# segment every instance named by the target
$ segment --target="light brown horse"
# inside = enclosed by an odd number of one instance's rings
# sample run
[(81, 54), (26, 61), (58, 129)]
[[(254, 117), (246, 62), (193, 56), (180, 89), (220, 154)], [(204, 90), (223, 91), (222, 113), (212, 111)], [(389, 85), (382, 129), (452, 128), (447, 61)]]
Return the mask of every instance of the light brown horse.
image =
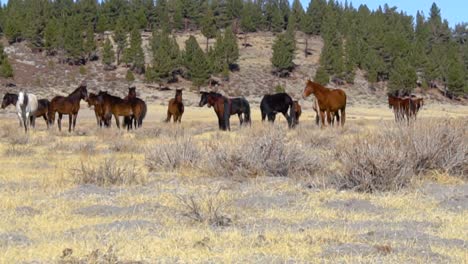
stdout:
[(420, 109), (423, 105), (423, 99), (414, 97), (399, 97), (388, 95), (388, 99), (389, 109), (393, 109), (395, 117), (396, 122), (402, 121), (406, 119), (407, 123), (409, 123), (411, 118), (416, 119), (417, 114)]
[(165, 121), (165, 122), (169, 122), (172, 116), (174, 122), (181, 122), (181, 119), (184, 112), (184, 105), (182, 99), (182, 90), (180, 89), (176, 89), (175, 97), (171, 99), (170, 100), (168, 104), (167, 117)]
[(306, 98), (312, 94), (316, 97), (320, 115), (320, 119), (322, 122), (322, 126), (325, 126), (325, 120), (324, 116), (326, 115), (328, 123), (331, 123), (331, 119), (333, 114), (340, 112), (341, 118), (341, 126), (344, 126), (346, 117), (346, 103), (347, 99), (346, 94), (343, 90), (339, 89), (332, 89), (326, 88), (319, 84), (308, 80), (305, 88), (303, 92), (303, 97)]
[(80, 108), (80, 102), (82, 98), (87, 102), (88, 96), (86, 84), (81, 84), (78, 88), (74, 90), (71, 94), (66, 97), (62, 96), (57, 96), (52, 99), (49, 105), (49, 113), (48, 115), (50, 124), (53, 124), (55, 120), (55, 113), (58, 113), (58, 127), (61, 132), (61, 120), (63, 115), (65, 114), (69, 115), (69, 132), (71, 132), (73, 124), (73, 130), (75, 129), (78, 112)]

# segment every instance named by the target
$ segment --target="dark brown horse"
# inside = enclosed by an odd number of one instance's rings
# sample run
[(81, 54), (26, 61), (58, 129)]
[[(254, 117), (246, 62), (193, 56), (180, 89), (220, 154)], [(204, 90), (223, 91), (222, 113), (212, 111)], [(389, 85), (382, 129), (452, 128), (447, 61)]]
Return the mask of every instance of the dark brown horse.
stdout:
[(414, 96), (413, 96), (409, 99), (411, 99), (411, 104), (412, 102), (410, 109), (411, 115), (415, 120), (417, 117), (417, 115), (419, 111), (423, 106), (424, 105), (424, 101), (423, 98), (418, 98)]
[(138, 98), (134, 98), (129, 100), (126, 100), (116, 96), (111, 95), (106, 92), (101, 91), (98, 95), (98, 99), (103, 105), (105, 119), (109, 119), (113, 115), (116, 121), (116, 125), (120, 130), (120, 122), (119, 117), (122, 116), (130, 118), (130, 122), (127, 125), (127, 130), (131, 129), (132, 120), (135, 119), (135, 128), (140, 127), (144, 118), (146, 114), (146, 103), (142, 100)]
[(175, 95), (175, 97), (171, 99), (170, 100), (168, 104), (167, 117), (165, 121), (168, 122), (170, 121), (171, 117), (173, 117), (173, 121), (181, 123), (181, 119), (184, 112), (184, 105), (182, 99), (182, 91), (181, 89), (177, 89)]
[(83, 98), (86, 102), (88, 98), (87, 88), (85, 84), (81, 84), (78, 88), (74, 90), (71, 94), (66, 97), (62, 96), (57, 96), (52, 99), (49, 106), (49, 113), (48, 115), (50, 124), (53, 124), (55, 120), (55, 113), (58, 113), (58, 127), (61, 132), (61, 124), (62, 116), (65, 114), (69, 115), (69, 132), (73, 131), (72, 130), (72, 124), (73, 126), (73, 130), (75, 129), (77, 116), (80, 108), (80, 102)]
[(93, 93), (90, 93), (88, 97), (88, 105), (89, 107), (93, 106), (98, 127), (102, 127), (103, 125), (106, 127), (110, 127), (111, 120), (105, 118), (105, 114), (102, 102), (100, 102), (97, 95)]
[[(35, 118), (40, 117), (43, 117), (46, 123), (47, 128), (49, 127), (48, 114), (49, 102), (50, 104), (49, 100), (45, 99), (42, 99), (38, 100), (38, 106), (37, 110), (33, 112), (34, 118), (30, 115), (30, 122), (34, 129), (35, 125)], [(6, 93), (3, 99), (1, 107), (3, 109), (10, 105), (16, 106), (16, 104), (18, 100), (18, 95), (16, 94), (10, 93)], [(22, 126), (22, 123), (20, 123), (20, 126)]]
[(124, 117), (124, 125), (127, 126), (127, 129), (133, 129), (133, 125), (135, 128), (143, 126), (142, 125), (143, 119), (145, 118), (147, 111), (147, 106), (145, 102), (141, 99), (137, 98), (136, 87), (130, 87), (127, 96), (123, 100), (127, 100), (131, 103), (137, 108), (137, 112), (140, 113), (138, 118), (137, 119), (134, 115), (130, 117)]
[(346, 117), (346, 104), (347, 98), (346, 94), (343, 90), (339, 89), (332, 89), (326, 88), (319, 84), (308, 80), (305, 88), (303, 92), (303, 98), (310, 96), (312, 93), (316, 97), (319, 110), (320, 114), (320, 118), (322, 122), (322, 126), (326, 125), (324, 119), (325, 121), (324, 115), (326, 115), (328, 123), (331, 123), (332, 116), (335, 115), (334, 113), (340, 112), (341, 126), (344, 126)]
[(422, 98), (418, 98), (413, 96), (411, 97), (399, 97), (388, 95), (388, 100), (389, 108), (393, 110), (395, 117), (395, 121), (398, 122), (402, 121), (406, 119), (408, 124), (412, 118), (416, 119), (417, 114), (424, 103)]
[(214, 110), (218, 118), (219, 129), (225, 131), (230, 129), (230, 124), (229, 120), (230, 116), (230, 112), (229, 99), (225, 97), (220, 94), (212, 92), (201, 92), (201, 99), (199, 105), (202, 108), (206, 103), (209, 107), (213, 107)]

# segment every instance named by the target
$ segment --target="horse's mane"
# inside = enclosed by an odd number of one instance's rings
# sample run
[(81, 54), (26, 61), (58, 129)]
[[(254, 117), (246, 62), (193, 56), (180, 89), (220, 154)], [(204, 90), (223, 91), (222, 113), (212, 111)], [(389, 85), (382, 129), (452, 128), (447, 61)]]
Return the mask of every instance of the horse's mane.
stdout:
[(308, 85), (312, 85), (311, 86), (320, 90), (327, 90), (327, 88), (320, 84), (312, 81), (310, 80), (308, 80)]
[(68, 97), (71, 97), (77, 95), (83, 88), (86, 89), (86, 86), (82, 85), (79, 86), (79, 87), (75, 89), (72, 93), (70, 93)]

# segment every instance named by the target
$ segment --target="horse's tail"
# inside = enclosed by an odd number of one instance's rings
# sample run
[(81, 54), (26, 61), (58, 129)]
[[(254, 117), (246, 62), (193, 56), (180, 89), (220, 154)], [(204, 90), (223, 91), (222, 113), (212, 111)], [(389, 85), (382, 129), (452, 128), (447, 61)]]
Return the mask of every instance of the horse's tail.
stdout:
[(230, 130), (230, 126), (229, 122), (230, 116), (230, 106), (229, 99), (226, 98), (224, 101), (224, 130)]
[(138, 125), (141, 126), (142, 126), (143, 121), (146, 116), (147, 112), (147, 106), (145, 102), (143, 100), (142, 103), (142, 109), (141, 114), (138, 120)]
[(244, 112), (245, 118), (245, 122), (250, 125), (251, 125), (251, 114), (250, 105), (248, 101), (244, 98), (243, 99), (245, 106), (245, 114)]

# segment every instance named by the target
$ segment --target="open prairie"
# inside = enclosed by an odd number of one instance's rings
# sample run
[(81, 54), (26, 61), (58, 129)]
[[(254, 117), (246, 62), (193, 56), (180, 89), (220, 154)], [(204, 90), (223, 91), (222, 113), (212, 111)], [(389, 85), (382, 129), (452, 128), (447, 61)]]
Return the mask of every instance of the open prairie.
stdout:
[(253, 106), (252, 127), (239, 128), (237, 117), (231, 117), (232, 132), (219, 132), (213, 110), (208, 108), (188, 107), (180, 125), (162, 123), (167, 108), (151, 103), (143, 129), (131, 132), (96, 128), (93, 112), (82, 104), (75, 133), (58, 132), (56, 127), (46, 130), (43, 120), (37, 120), (37, 130), (25, 135), (11, 111), (0, 113), (0, 263), (7, 263), (236, 263), (254, 262), (263, 263), (305, 262), (312, 263), (466, 263), (468, 258), (468, 186), (467, 182), (468, 168), (468, 107), (451, 105), (427, 105), (420, 113), (417, 123), (407, 126), (394, 124), (392, 112), (385, 105), (348, 107), (348, 119), (344, 129), (320, 129), (314, 125), (311, 107), (305, 107), (300, 126), (289, 131), (282, 116), (275, 125), (261, 124), (258, 106)]

